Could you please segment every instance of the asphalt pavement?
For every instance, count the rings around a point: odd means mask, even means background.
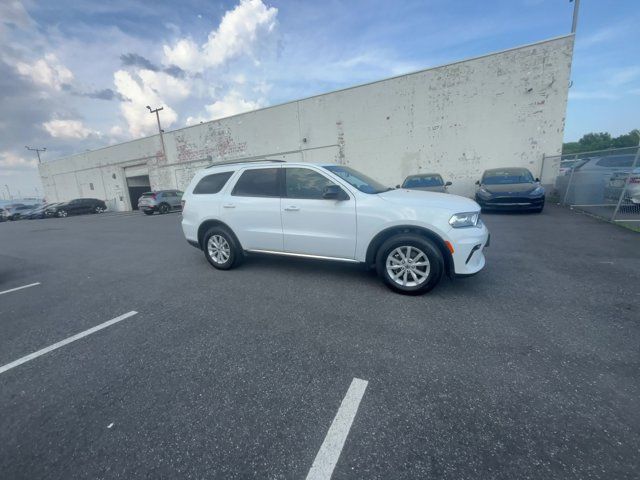
[[[324,468],[335,479],[569,479],[636,479],[640,472],[640,234],[550,205],[542,214],[484,214],[492,236],[485,270],[474,277],[444,282],[426,296],[408,297],[391,292],[372,274],[358,265],[251,255],[238,270],[218,272],[181,236],[180,215],[95,215],[0,224],[0,367],[134,310],[131,316],[0,373],[0,477],[4,479],[139,478],[304,479],[321,451],[336,456],[335,468]],[[348,405],[353,379],[366,381],[357,402]],[[343,434],[343,443],[325,440],[333,433]]]

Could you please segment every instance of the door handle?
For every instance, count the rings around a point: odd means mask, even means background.
[[[230,203],[228,204],[223,204],[223,208],[235,208],[235,205]]]
[[[285,207],[284,211],[299,211],[299,207],[292,205]]]

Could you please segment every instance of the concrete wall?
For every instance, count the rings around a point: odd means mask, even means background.
[[[474,183],[485,169],[503,166],[521,166],[529,168],[536,176],[540,174],[543,155],[555,155],[561,152],[574,37],[570,35],[531,45],[259,110],[165,133],[166,159],[158,135],[42,164],[40,170],[47,200],[64,200],[79,196],[104,198],[112,209],[125,210],[130,208],[124,173],[136,165],[135,171],[148,168],[152,189],[185,188],[196,169],[217,161],[266,157],[291,161],[334,162],[350,165],[391,186],[400,183],[407,175],[422,172],[438,172],[453,183],[451,192],[471,196],[474,191]],[[553,183],[556,172],[544,170],[543,183]]]

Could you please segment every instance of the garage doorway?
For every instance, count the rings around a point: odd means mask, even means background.
[[[151,190],[150,183],[148,175],[142,175],[138,176],[126,177],[128,191],[131,204],[132,210],[138,210],[138,200],[142,195],[142,194]]]

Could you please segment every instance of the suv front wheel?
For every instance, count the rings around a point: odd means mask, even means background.
[[[416,234],[397,234],[385,241],[379,249],[376,259],[377,272],[391,289],[400,293],[414,295],[425,293],[431,290],[440,282],[444,269],[444,261],[440,250],[428,239]]]
[[[227,270],[232,268],[240,263],[243,257],[243,253],[235,239],[225,228],[215,227],[207,231],[203,240],[203,249],[205,256],[209,262],[214,268],[222,270]]]

